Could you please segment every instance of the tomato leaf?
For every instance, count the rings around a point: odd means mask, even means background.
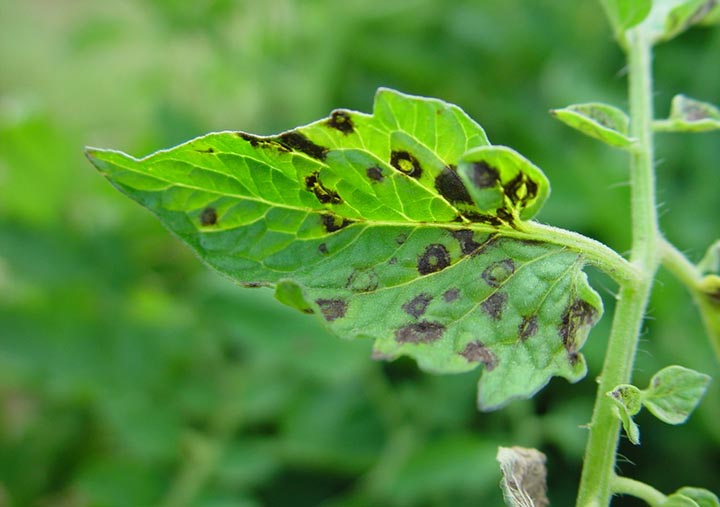
[[[243,286],[275,286],[277,299],[307,313],[316,313],[339,337],[375,339],[374,357],[388,359],[408,354],[426,370],[443,373],[468,371],[483,366],[478,402],[482,409],[497,408],[515,397],[530,397],[556,375],[577,382],[587,369],[580,351],[589,331],[602,314],[602,301],[586,282],[583,251],[548,234],[541,239],[526,226],[549,194],[549,184],[541,170],[509,148],[491,146],[482,128],[457,107],[435,99],[419,98],[381,88],[377,95],[372,115],[344,110],[334,111],[328,118],[275,136],[263,137],[240,132],[213,133],[139,159],[116,151],[88,148],[89,159],[117,188],[156,214],[163,224],[196,251],[203,261]]]

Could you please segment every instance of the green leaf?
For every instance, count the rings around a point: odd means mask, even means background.
[[[716,495],[710,491],[702,488],[688,487],[683,487],[676,492],[676,494],[682,495],[693,500],[699,507],[720,507],[720,501]]]
[[[499,447],[497,457],[503,476],[501,483],[505,504],[509,507],[546,507],[550,504],[547,497],[546,470],[546,456],[541,452],[533,448],[513,447],[509,448]]]
[[[650,12],[652,5],[652,0],[602,0],[603,6],[616,34],[618,34],[642,22]]]
[[[685,132],[703,132],[720,129],[720,109],[708,103],[699,101],[682,95],[676,95],[672,101],[670,114],[668,118],[664,120],[658,120],[653,123],[655,130],[660,131]]]
[[[551,114],[564,123],[588,136],[592,137],[612,146],[620,148],[628,148],[636,141],[628,135],[629,118],[623,111],[607,104],[598,103],[574,104],[561,109],[551,110]]]
[[[705,392],[710,381],[710,376],[677,365],[673,365],[663,369],[653,376],[649,386],[644,392],[642,403],[651,413],[664,422],[675,425],[684,423],[698,404]]]
[[[626,434],[631,442],[637,446],[640,442],[640,437],[639,428],[632,418],[642,409],[642,391],[633,385],[626,384],[622,384],[606,394],[614,403],[614,413],[621,421]]]
[[[666,500],[661,505],[661,507],[699,507],[698,503],[690,497],[679,493],[675,493],[668,496]]]
[[[654,0],[652,9],[644,24],[645,28],[655,43],[670,40],[696,24],[710,24],[717,23],[720,16],[717,9],[716,0]]]
[[[513,398],[532,396],[555,375],[577,382],[587,369],[580,351],[590,329],[602,314],[602,301],[586,282],[583,253],[554,234],[540,241],[526,221],[540,208],[550,189],[543,172],[509,148],[491,147],[481,127],[456,107],[435,99],[417,98],[382,88],[377,94],[372,115],[343,110],[334,111],[329,118],[275,136],[261,137],[239,132],[214,133],[140,159],[112,150],[87,149],[90,160],[117,188],[151,210],[174,233],[193,248],[206,263],[244,286],[276,286],[276,297],[284,303],[319,315],[330,329],[344,338],[373,338],[376,358],[391,359],[404,354],[415,358],[423,369],[436,372],[463,372],[483,366],[478,397],[482,409],[496,408]]]

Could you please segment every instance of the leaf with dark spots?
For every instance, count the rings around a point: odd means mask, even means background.
[[[437,322],[431,322],[424,320],[419,322],[406,325],[398,329],[395,333],[396,342],[403,344],[409,343],[414,344],[422,344],[435,342],[441,338],[445,331],[445,326]]]
[[[417,264],[417,270],[422,275],[438,272],[450,266],[451,262],[450,254],[445,246],[441,244],[430,244],[425,250],[419,258]]]
[[[401,306],[404,312],[416,318],[418,318],[425,314],[427,308],[433,299],[431,295],[427,293],[421,293]]]
[[[319,307],[324,319],[329,322],[342,318],[345,316],[348,306],[347,301],[340,299],[317,299],[315,302]]]
[[[478,362],[483,363],[487,371],[491,371],[497,366],[497,359],[493,352],[481,342],[476,340],[468,343],[460,354],[462,356],[469,362]]]
[[[532,233],[539,226],[527,222],[540,208],[550,189],[543,172],[511,149],[490,145],[481,127],[456,107],[444,102],[379,90],[372,115],[337,109],[329,117],[269,138],[235,131],[211,134],[140,159],[112,150],[87,149],[91,162],[118,188],[151,211],[210,266],[245,287],[273,287],[278,301],[314,316],[343,339],[373,339],[374,356],[390,359],[405,355],[414,358],[422,369],[438,373],[465,372],[482,366],[477,399],[481,409],[494,409],[514,398],[528,398],[556,375],[575,382],[586,373],[580,350],[590,325],[602,312],[601,302],[582,274],[584,254],[576,245]]]
[[[218,220],[217,211],[212,207],[207,207],[202,210],[200,217],[200,224],[205,227],[211,226],[216,224]]]
[[[422,169],[418,160],[413,155],[406,151],[393,151],[391,154],[390,165],[402,173],[414,178],[419,178],[422,174]]]
[[[508,301],[508,295],[504,292],[494,292],[484,301],[481,304],[482,310],[490,316],[494,320],[500,320]]]
[[[332,112],[330,118],[327,120],[326,125],[331,128],[335,129],[347,135],[353,133],[354,129],[353,123],[350,112],[343,110],[337,110]]]

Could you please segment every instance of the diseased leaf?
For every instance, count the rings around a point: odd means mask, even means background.
[[[720,109],[708,103],[699,101],[682,95],[676,95],[672,101],[670,114],[667,119],[655,121],[653,125],[656,131],[689,132],[704,132],[720,129]]]
[[[574,104],[561,109],[551,110],[551,114],[564,123],[588,136],[592,137],[612,146],[620,148],[626,148],[632,145],[635,140],[628,136],[629,119],[623,111],[607,104],[598,103]]]
[[[384,89],[378,91],[372,115],[343,110],[334,111],[329,118],[275,136],[261,137],[239,132],[213,133],[139,160],[116,151],[88,149],[89,160],[119,189],[155,213],[170,230],[191,246],[206,263],[244,286],[275,286],[277,299],[303,311],[316,313],[342,338],[374,338],[375,357],[391,359],[404,354],[415,358],[423,369],[438,372],[461,372],[484,367],[479,386],[479,405],[484,409],[496,408],[515,397],[530,397],[556,375],[576,382],[587,370],[580,350],[591,327],[602,314],[602,301],[586,282],[583,253],[557,239],[539,240],[523,228],[550,192],[543,172],[510,149],[490,146],[483,129],[456,107],[438,100],[415,97]]]
[[[652,5],[652,0],[602,0],[603,6],[617,36],[626,30],[642,22],[650,12]]]
[[[632,385],[626,384],[622,384],[606,394],[614,403],[615,414],[621,421],[629,440],[635,445],[639,445],[640,441],[640,436],[639,429],[632,417],[639,412],[642,407],[641,403],[643,394],[641,390]]]
[[[720,507],[720,501],[716,495],[707,489],[692,487],[683,487],[676,492],[676,494],[682,495],[693,500],[699,507]]]
[[[497,457],[503,476],[501,483],[505,504],[509,507],[546,507],[550,504],[547,495],[547,485],[546,456],[541,452],[533,448],[513,447],[509,448],[499,447]]]
[[[717,0],[654,0],[652,9],[644,24],[652,40],[656,43],[672,39],[696,24],[709,24],[716,23],[719,16],[717,9]]]
[[[644,392],[642,403],[651,413],[664,422],[675,425],[684,423],[698,404],[705,392],[710,381],[710,376],[677,365],[673,365],[663,369],[653,376],[649,386]]]

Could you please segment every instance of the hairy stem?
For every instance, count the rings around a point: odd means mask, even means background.
[[[630,261],[637,269],[640,275],[637,281],[622,284],[612,326],[592,418],[577,503],[577,507],[605,507],[609,505],[612,493],[611,481],[614,476],[615,460],[619,437],[620,421],[613,413],[611,400],[605,395],[619,384],[630,382],[642,322],[659,259],[657,252],[659,239],[655,200],[653,157],[651,44],[641,25],[627,33],[627,55],[629,67],[629,90],[631,121],[630,134],[638,140],[631,157],[632,247]]]
[[[613,476],[611,482],[611,488],[614,493],[629,495],[640,499],[644,501],[649,505],[653,507],[659,507],[667,500],[667,496],[649,485],[639,481],[625,477]]]

